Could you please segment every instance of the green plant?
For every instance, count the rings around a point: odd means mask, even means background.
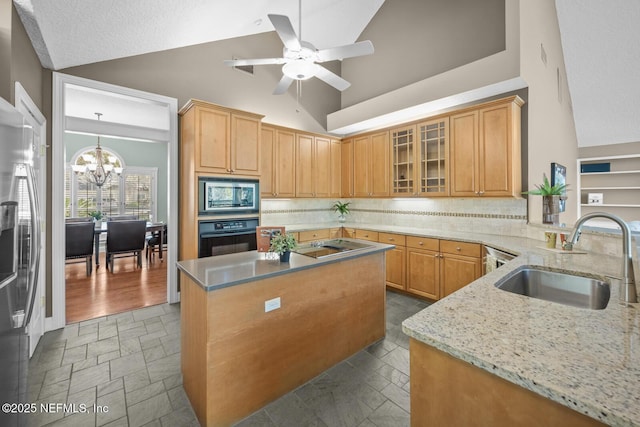
[[[103,216],[103,214],[99,211],[92,211],[87,214],[92,217],[96,220],[101,220]]]
[[[294,235],[289,233],[284,234],[278,234],[272,237],[270,241],[270,247],[269,251],[277,253],[279,256],[286,252],[294,249],[298,246]]]
[[[339,202],[341,201],[336,201],[332,207],[334,212],[338,212],[342,215],[350,214],[349,207],[350,202],[345,203]]]
[[[524,192],[521,194],[537,195],[546,196],[559,195],[563,195],[566,189],[567,189],[567,185],[558,183],[552,186],[547,178],[546,174],[543,174],[543,185],[535,185],[537,189]]]

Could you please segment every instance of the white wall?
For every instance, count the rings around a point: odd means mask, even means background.
[[[576,205],[576,159],[578,155],[577,141],[569,93],[567,87],[564,61],[554,0],[538,0],[534,1],[521,1],[520,6],[520,59],[521,75],[529,86],[528,119],[528,175],[529,189],[533,189],[535,184],[541,184],[543,173],[550,177],[550,162],[557,162],[567,167],[567,181],[569,188],[566,212],[560,214],[560,222],[571,226],[577,218]],[[530,223],[542,223],[542,201],[540,196],[528,196],[529,205],[528,209]],[[541,58],[541,46],[546,53],[546,65]],[[558,73],[561,79],[558,84]]]

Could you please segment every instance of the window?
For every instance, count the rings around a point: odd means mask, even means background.
[[[101,211],[105,217],[126,214],[135,215],[140,219],[152,220],[156,213],[157,185],[157,168],[151,167],[125,167],[125,163],[121,157],[103,146],[103,155],[109,156],[111,164],[123,165],[123,172],[119,175],[112,171],[112,176],[102,187],[98,187],[86,176],[84,172],[74,173],[71,165],[82,164],[87,155],[96,155],[93,148],[87,147],[75,155],[67,166],[65,176],[65,217],[79,217],[88,216],[91,211]]]

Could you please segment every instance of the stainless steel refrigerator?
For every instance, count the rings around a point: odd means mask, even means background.
[[[17,404],[26,402],[26,393],[28,358],[28,338],[25,332],[33,310],[39,271],[40,241],[39,219],[40,217],[35,176],[33,166],[33,133],[21,114],[10,104],[0,97],[0,404],[15,404],[15,406],[3,406],[0,415],[0,426],[19,426],[26,425],[26,416]]]

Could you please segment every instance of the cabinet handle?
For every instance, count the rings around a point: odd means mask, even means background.
[[[483,195],[484,193],[484,191],[479,191],[479,195]]]
[[[421,246],[425,245],[424,244],[421,240],[418,244]]]
[[[444,255],[443,254],[439,254],[439,258],[444,258]]]
[[[396,239],[392,238],[387,239],[390,241],[394,241]]]
[[[456,251],[461,251],[461,248],[460,247],[456,247]]]

